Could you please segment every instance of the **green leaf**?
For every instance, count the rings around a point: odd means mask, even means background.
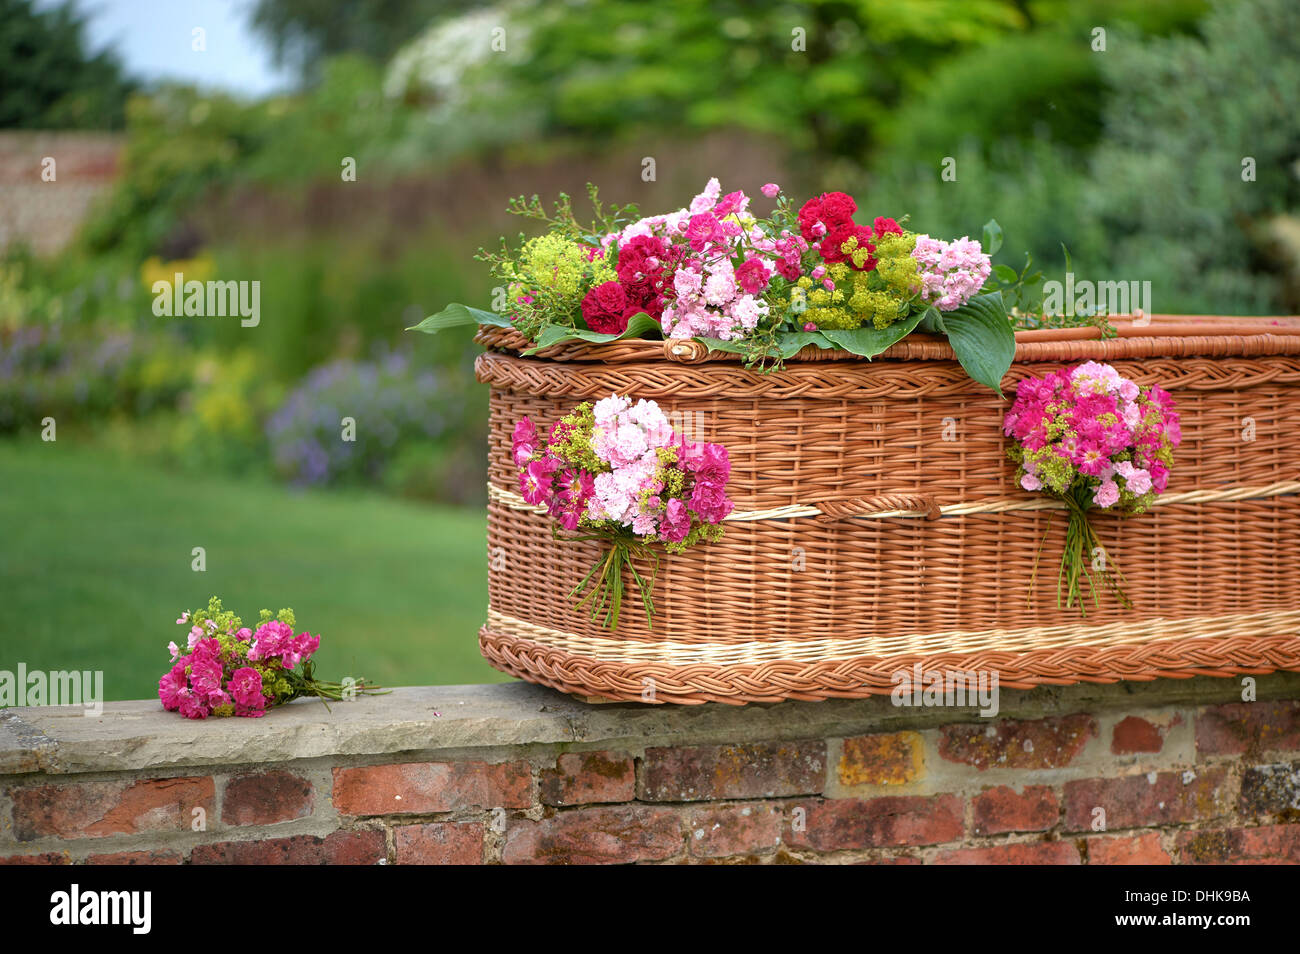
[[[991,388],[1004,397],[999,384],[1013,361],[1016,347],[1014,333],[999,291],[974,297],[962,307],[945,313],[943,319],[949,341],[961,365],[973,379]]]
[[[993,265],[993,271],[1000,281],[1009,284],[1015,284],[1019,277],[1016,271],[1012,267],[1003,264]]]
[[[940,334],[945,333],[945,329],[941,312],[933,306],[927,306],[922,315],[921,320],[918,326],[918,330],[928,333]]]
[[[807,345],[814,344],[821,348],[829,349],[833,347],[830,341],[820,332],[801,332],[784,332],[779,334],[777,339],[781,358],[786,359],[792,357]]]
[[[474,308],[458,303],[451,303],[438,313],[427,317],[418,324],[407,329],[433,334],[455,327],[484,325],[499,327],[512,327],[512,322],[506,317],[495,313]]]
[[[819,332],[800,332],[779,332],[776,339],[778,352],[782,359],[787,359],[795,355],[804,347],[810,344],[814,344],[821,348],[830,348],[835,347]],[[715,338],[699,337],[696,339],[713,351],[743,355],[749,355],[750,347],[746,338],[727,341]]]
[[[983,226],[983,252],[991,257],[1003,246],[1003,231],[995,219],[991,219]]]
[[[747,349],[745,339],[740,339],[725,341],[720,339],[705,337],[698,337],[697,340],[706,345],[710,350],[727,353],[740,354],[747,354]]]
[[[660,331],[660,324],[643,312],[639,312],[630,319],[626,328],[622,333],[601,333],[587,329],[553,325],[548,325],[543,328],[534,346],[523,354],[530,355],[546,347],[565,342],[579,340],[595,343],[605,343],[617,340],[639,337],[647,331]]]
[[[879,354],[914,330],[925,313],[920,312],[899,320],[884,329],[878,329],[874,327],[864,327],[852,330],[839,330],[823,329],[819,332],[829,341],[854,354],[869,358]]]

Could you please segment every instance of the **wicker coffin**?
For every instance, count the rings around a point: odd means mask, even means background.
[[[1300,319],[1152,318],[1144,327],[1119,321],[1120,337],[1101,340],[1094,329],[1022,332],[1004,391],[1021,378],[1087,359],[1105,360],[1141,384],[1159,383],[1177,400],[1184,435],[1168,490],[1149,513],[1132,518],[1098,515],[1093,523],[1126,576],[1132,611],[1107,596],[1084,616],[1057,606],[1056,575],[1067,520],[1054,501],[1016,487],[1000,424],[1008,402],[968,378],[943,340],[914,335],[871,362],[827,351],[801,355],[777,373],[759,374],[694,342],[629,341],[600,346],[558,345],[535,357],[520,357],[521,342],[509,331],[481,328],[478,378],[491,385],[489,522],[490,608],[479,638],[486,659],[507,673],[569,692],[617,700],[686,703],[858,697],[892,690],[900,670],[997,671],[1001,687],[1300,670]],[[617,393],[655,400],[702,439],[726,444],[733,462],[729,492],[736,505],[723,539],[659,561],[653,630],[633,604],[613,632],[574,607],[568,593],[597,559],[596,544],[555,541],[548,518],[522,502],[510,457],[511,429],[526,414],[542,428],[578,404]]]

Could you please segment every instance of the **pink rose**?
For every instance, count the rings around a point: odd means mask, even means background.
[[[190,670],[190,682],[195,691],[205,697],[208,693],[221,688],[223,669],[219,661],[214,658],[208,657],[197,658],[192,656]]]
[[[522,495],[529,504],[536,505],[544,504],[551,493],[552,474],[559,466],[559,462],[552,458],[546,457],[528,464],[521,474],[520,478]]]
[[[719,222],[711,213],[704,212],[691,216],[687,228],[686,237],[692,249],[697,252],[703,252],[706,246],[720,236]]]
[[[538,438],[537,428],[528,417],[524,417],[516,425],[512,434],[512,455],[516,465],[522,467],[535,450]]]
[[[185,670],[187,663],[185,659],[179,659],[171,670],[159,680],[159,698],[167,711],[176,711],[180,706],[180,692],[188,688],[188,684]]]
[[[290,648],[293,635],[292,628],[286,624],[277,620],[271,620],[259,626],[254,635],[252,648],[248,651],[248,659],[255,661],[277,658]]]
[[[182,715],[191,719],[204,719],[210,714],[207,703],[206,696],[198,693],[191,689],[181,691],[179,710]]]
[[[720,522],[734,509],[732,503],[726,496],[722,485],[704,481],[696,484],[691,497],[690,506],[704,523],[715,524]]]
[[[1112,480],[1108,480],[1099,485],[1092,501],[1097,505],[1103,508],[1107,508],[1112,506],[1118,502],[1120,495],[1118,485]]]
[[[763,195],[769,198],[774,198],[780,193],[780,186],[774,183],[767,183],[762,186],[760,190]]]
[[[233,673],[227,687],[228,692],[237,706],[237,714],[242,715],[265,708],[266,700],[263,694],[262,676],[258,671],[250,667],[243,667]]]
[[[767,287],[773,273],[766,268],[760,258],[754,257],[748,259],[735,269],[734,276],[736,282],[746,294],[755,295],[761,294]]]
[[[664,541],[674,543],[681,542],[689,533],[691,526],[691,518],[687,508],[680,499],[673,498],[668,501],[663,518],[660,525],[660,532]]]

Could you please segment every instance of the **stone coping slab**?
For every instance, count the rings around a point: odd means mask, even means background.
[[[337,756],[377,756],[526,745],[583,744],[654,738],[657,743],[708,744],[777,739],[824,738],[982,720],[977,708],[895,706],[889,697],[734,706],[719,704],[688,706],[588,703],[540,686],[518,683],[396,688],[391,694],[326,705],[317,700],[299,700],[256,719],[189,720],[163,710],[157,700],[105,703],[101,716],[87,717],[81,707],[31,707],[0,710],[0,775],[90,773],[277,762]],[[1000,691],[998,718],[1031,719],[1073,712],[1097,712],[1140,706],[1241,702],[1243,678],[1255,678],[1260,701],[1300,695],[1300,673],[1278,673],[1255,677],[1175,679]]]

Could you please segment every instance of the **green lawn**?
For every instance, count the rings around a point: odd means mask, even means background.
[[[248,621],[262,608],[294,607],[299,627],[324,636],[316,670],[321,678],[366,677],[391,686],[504,680],[479,657],[476,635],[487,606],[484,515],[363,494],[299,493],[266,483],[180,476],[64,443],[0,442],[0,670],[15,671],[20,661],[30,670],[103,670],[106,699],[152,698],[169,663],[168,640],[183,642],[184,630],[174,623],[181,610],[202,605],[214,594]],[[206,550],[206,572],[191,569],[195,546]]]

